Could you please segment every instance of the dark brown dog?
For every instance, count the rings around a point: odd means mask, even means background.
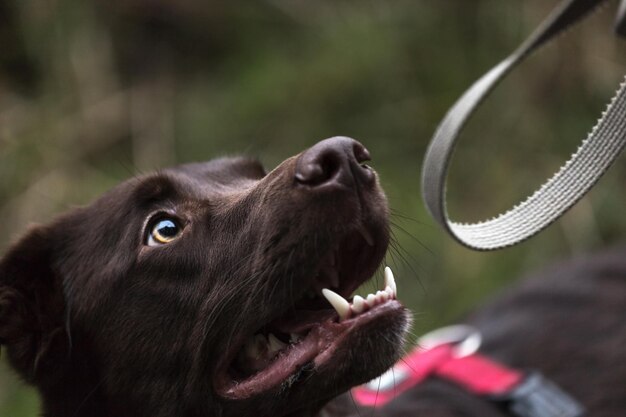
[[[318,144],[266,174],[258,162],[240,157],[186,165],[126,181],[87,207],[73,210],[47,225],[34,228],[10,249],[0,264],[0,339],[14,368],[29,383],[35,385],[41,394],[45,417],[310,416],[336,395],[383,372],[399,358],[410,315],[393,297],[385,296],[340,322],[334,309],[319,294],[324,287],[347,297],[376,271],[388,247],[387,203],[372,169],[362,163],[370,158],[366,149],[351,138],[332,138]]]

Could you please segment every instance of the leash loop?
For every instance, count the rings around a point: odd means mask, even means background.
[[[425,156],[422,174],[422,193],[427,208],[438,223],[461,244],[475,250],[493,250],[512,246],[536,234],[556,220],[584,196],[595,184],[620,154],[626,142],[626,83],[622,83],[604,113],[591,132],[568,161],[533,194],[508,211],[489,220],[471,224],[454,222],[449,219],[445,201],[445,185],[448,169],[456,142],[467,121],[482,102],[508,73],[534,51],[586,17],[607,0],[565,0],[552,12],[521,46],[472,85],[451,108],[440,124],[432,139]],[[618,34],[626,36],[626,0],[621,0],[614,29]]]

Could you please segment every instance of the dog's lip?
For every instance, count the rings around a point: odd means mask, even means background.
[[[328,365],[332,362],[333,354],[340,346],[349,343],[350,333],[386,315],[403,314],[404,307],[399,301],[392,299],[376,306],[358,316],[337,322],[333,319],[326,320],[311,328],[306,337],[295,345],[289,347],[288,351],[279,357],[264,370],[242,381],[236,381],[228,375],[228,362],[221,365],[217,373],[215,381],[215,389],[218,395],[231,400],[244,400],[279,387],[281,383],[292,377],[297,377],[298,372],[311,366],[312,370]]]
[[[396,300],[396,285],[391,269],[385,268],[384,290],[369,295],[365,298],[355,295],[350,302],[332,291],[324,290],[325,301],[334,308],[312,311],[304,310],[289,311],[282,317],[271,323],[268,327],[288,334],[294,332],[302,334],[303,338],[289,344],[282,344],[270,333],[268,337],[257,335],[250,339],[237,355],[239,363],[257,364],[248,370],[259,369],[244,378],[235,378],[231,372],[235,370],[230,359],[217,369],[215,390],[224,397],[232,399],[245,399],[269,390],[285,382],[291,385],[301,377],[301,371],[309,371],[318,368],[327,362],[332,362],[332,354],[338,346],[344,345],[350,348],[349,342],[343,342],[352,330],[377,318],[387,310],[402,307]],[[271,341],[273,337],[280,349],[274,350]],[[259,351],[258,337],[262,338],[261,346],[266,346]],[[247,362],[250,358],[255,362]]]

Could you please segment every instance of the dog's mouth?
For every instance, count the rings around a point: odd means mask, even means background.
[[[299,298],[290,306],[277,313],[275,318],[251,335],[240,337],[236,348],[227,353],[226,360],[219,366],[215,381],[215,390],[222,396],[231,399],[246,399],[278,387],[283,390],[291,387],[299,381],[307,379],[316,369],[332,365],[334,354],[339,348],[351,349],[351,337],[357,329],[370,328],[369,324],[385,316],[402,314],[403,307],[396,299],[396,285],[391,269],[385,267],[384,282],[376,293],[365,296],[351,295],[361,284],[370,278],[380,261],[380,248],[375,245],[374,238],[363,227],[345,237],[339,245],[323,257],[314,279],[309,280],[309,286],[298,292]]]

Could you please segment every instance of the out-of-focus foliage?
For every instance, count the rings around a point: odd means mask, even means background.
[[[394,1],[270,0],[239,2],[116,0],[6,0],[0,6],[0,247],[4,250],[31,222],[44,222],[65,209],[85,203],[126,177],[170,164],[239,153],[259,156],[268,168],[324,138],[341,134],[357,138],[369,148],[392,206],[395,240],[387,258],[399,278],[400,298],[417,313],[413,334],[453,321],[523,273],[555,259],[616,243],[626,231],[623,184],[626,167],[623,159],[580,204],[550,229],[518,247],[495,253],[474,253],[456,245],[426,215],[420,198],[419,179],[422,156],[435,127],[453,101],[473,81],[512,50],[557,2],[550,0],[404,0]],[[449,187],[451,210],[458,220],[475,220],[501,212],[540,184],[574,149],[594,123],[625,71],[624,45],[610,33],[613,7],[603,9],[581,28],[540,53],[509,78],[477,114],[456,154]],[[24,417],[37,415],[37,395],[20,383],[3,362],[0,372],[0,416]]]

